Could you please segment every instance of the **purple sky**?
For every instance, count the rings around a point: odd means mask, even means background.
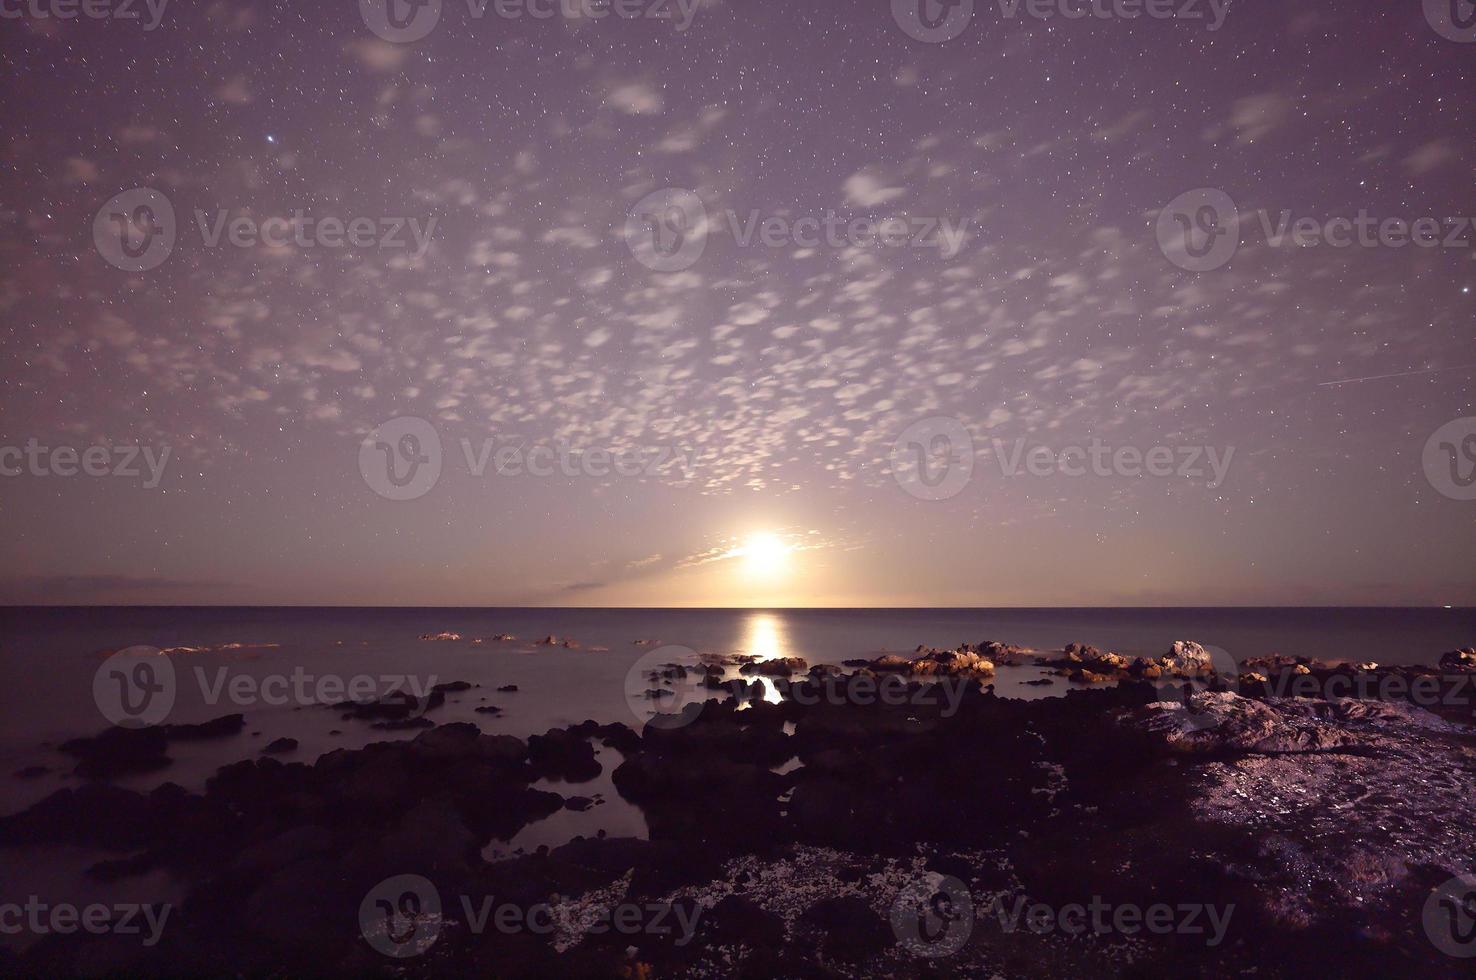
[[[445,0],[439,23],[414,44],[380,40],[352,3],[174,2],[157,23],[36,18],[0,19],[0,447],[0,592],[0,602],[718,605],[1476,604],[1476,503],[1463,485],[1476,460],[1476,305],[1472,92],[1476,45],[1443,38],[1419,0],[1235,4],[1201,19],[1039,19],[981,0],[957,37],[931,44],[908,36],[886,0],[709,0],[670,19],[469,16],[466,0]],[[1160,211],[1202,187],[1221,191],[1238,207],[1240,248],[1222,266],[1190,272],[1162,245]],[[1273,232],[1286,218],[1438,221],[1440,244],[1270,245],[1260,211]],[[688,210],[655,215],[663,246],[706,245],[674,272],[651,270],[650,228],[631,209],[666,189]],[[299,211],[316,223],[277,242],[210,242],[220,221],[287,219]],[[106,237],[141,245],[174,239],[146,272],[110,265]],[[899,218],[903,237],[884,246],[845,229],[855,219]],[[121,226],[104,205],[135,187],[155,194]],[[933,454],[922,485],[906,465],[916,431]],[[337,244],[333,224],[368,218],[361,243]],[[833,213],[831,240],[805,240]],[[405,489],[375,474],[393,460]]]

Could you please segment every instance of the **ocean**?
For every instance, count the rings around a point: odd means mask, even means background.
[[[1077,641],[1126,654],[1162,654],[1179,638],[1221,647],[1237,660],[1273,653],[1397,664],[1434,663],[1443,652],[1476,643],[1476,611],[1468,609],[915,609],[821,610],[466,608],[8,608],[0,609],[0,653],[8,681],[0,692],[0,813],[14,813],[59,789],[80,784],[60,742],[107,728],[107,654],[131,646],[192,648],[166,657],[175,674],[167,714],[151,721],[194,724],[236,712],[246,715],[245,732],[227,738],[171,742],[167,769],[119,778],[116,784],[143,791],[171,781],[198,792],[220,765],[258,756],[270,741],[290,736],[299,744],[282,759],[309,763],[327,751],[417,735],[419,730],[383,731],[323,706],[342,699],[349,683],[364,682],[376,696],[399,684],[415,692],[458,681],[476,686],[453,694],[428,717],[437,722],[472,721],[488,732],[525,736],[588,719],[639,726],[653,707],[642,698],[641,668],[699,653],[800,657],[814,664],[992,639],[1048,651]],[[598,751],[605,772],[591,782],[566,787],[544,780],[539,788],[604,799],[586,812],[562,811],[485,850],[489,859],[565,842],[576,835],[647,836],[645,817],[617,793],[609,776],[622,759],[606,746]],[[57,896],[170,897],[174,885],[158,875],[101,884],[84,874],[100,853],[45,847],[36,851],[0,850],[0,877]],[[1043,673],[1032,667],[1000,670],[995,690],[1006,697],[1058,696],[1068,688],[1060,677],[1048,688],[1027,685]],[[441,632],[460,634],[461,640],[421,640]],[[469,642],[510,633],[518,640]],[[561,645],[537,644],[552,635]]]
[[[368,677],[389,687],[399,675],[407,686],[464,681],[481,687],[452,697],[435,721],[475,720],[488,732],[526,735],[588,719],[639,724],[626,697],[631,666],[667,644],[700,652],[802,657],[813,664],[991,639],[1046,650],[1081,641],[1129,655],[1165,653],[1174,640],[1188,639],[1225,649],[1237,660],[1273,653],[1397,664],[1434,663],[1442,652],[1476,643],[1476,611],[1468,609],[1279,608],[1135,609],[927,609],[805,610],[516,608],[8,608],[0,609],[0,650],[9,680],[0,699],[0,812],[11,812],[70,782],[70,761],[53,747],[67,738],[95,733],[107,725],[94,696],[94,679],[107,651],[139,645],[198,649],[171,656],[179,683],[167,723],[192,723],[244,711],[250,742],[240,738],[176,744],[170,770],[122,781],[140,789],[169,779],[197,789],[219,764],[256,755],[256,743],[289,736],[301,742],[292,759],[310,761],[323,751],[416,732],[384,733],[307,703],[319,692],[336,695],[333,683]],[[262,685],[270,677],[296,679],[309,698]],[[1000,677],[999,693],[1039,697],[1042,692]],[[24,781],[8,775],[26,766],[47,766],[51,773]],[[548,635],[577,642],[577,649],[533,645]],[[470,638],[513,634],[518,642],[471,644]],[[425,641],[421,634],[461,633],[462,642]],[[504,709],[497,717],[474,709],[491,705]],[[514,683],[516,694],[495,690]]]

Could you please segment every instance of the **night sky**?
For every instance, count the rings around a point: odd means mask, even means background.
[[[1463,486],[1475,463],[1476,300],[1476,185],[1475,44],[1421,0],[1241,1],[1197,19],[1011,18],[982,0],[952,40],[909,37],[886,0],[707,0],[670,18],[470,17],[464,0],[445,0],[439,24],[413,44],[381,40],[350,0],[175,2],[157,22],[95,19],[0,18],[0,447],[106,447],[110,470],[135,446],[170,454],[156,482],[140,452],[137,476],[65,475],[66,459],[31,466],[0,455],[0,601],[15,603],[549,605],[1476,605],[1476,491]],[[1196,272],[1161,239],[1164,206],[1197,189],[1218,190],[1237,206],[1241,247],[1223,264]],[[1257,211],[1293,218],[1437,219],[1448,245],[1268,245]],[[1096,445],[1171,454],[1173,474],[1005,472],[1017,447],[1053,455]],[[321,239],[210,245],[217,221],[293,217],[373,227],[357,244]],[[786,239],[789,222],[831,216],[963,229],[959,242]],[[576,461],[572,475],[525,472],[537,446]],[[909,433],[922,431],[927,480],[908,475]],[[143,272],[117,267],[123,239],[145,250]],[[1191,194],[1187,221],[1213,234],[1202,201]],[[752,215],[777,231],[743,242]],[[640,472],[605,473],[613,451]],[[1215,482],[1209,452],[1229,465]]]

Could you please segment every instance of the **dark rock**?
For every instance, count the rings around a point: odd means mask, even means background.
[[[757,674],[761,676],[776,677],[787,677],[794,673],[803,672],[809,669],[807,661],[802,658],[794,657],[772,658],[743,665],[740,669],[740,673],[747,675]]]
[[[292,738],[285,737],[276,739],[261,750],[265,754],[282,754],[295,751],[299,746],[298,740]]]
[[[1440,658],[1439,667],[1444,670],[1476,670],[1476,648],[1460,649],[1446,653]]]
[[[112,727],[95,736],[68,740],[59,746],[60,751],[78,758],[75,774],[90,779],[107,779],[127,774],[154,771],[168,766],[172,761],[167,754],[168,739],[164,727],[131,729]]]
[[[742,896],[732,895],[719,902],[704,918],[700,927],[702,941],[721,946],[746,946],[753,949],[777,948],[783,944],[784,926],[779,916],[765,910],[752,900]]]
[[[890,926],[860,897],[845,896],[823,900],[810,907],[801,917],[801,923],[818,929],[824,936],[824,951],[830,958],[850,962],[858,962],[880,953],[895,941]]]
[[[542,735],[530,736],[527,745],[529,761],[540,775],[569,782],[585,782],[598,776],[602,771],[602,767],[595,757],[594,749],[585,738],[560,729],[553,729]]]

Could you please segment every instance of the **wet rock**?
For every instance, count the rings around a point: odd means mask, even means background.
[[[594,749],[585,738],[560,729],[551,729],[543,735],[534,735],[529,738],[527,746],[529,760],[537,772],[544,777],[563,780],[569,782],[586,782],[598,776],[602,771],[602,765],[596,760]]]
[[[327,706],[339,712],[343,719],[378,723],[373,726],[388,729],[411,727],[430,727],[435,723],[415,720],[425,713],[441,707],[445,704],[445,691],[433,688],[423,699],[407,691],[396,691],[376,700],[360,701],[346,701]]]
[[[778,916],[765,910],[750,898],[731,894],[722,900],[704,917],[700,928],[703,941],[722,946],[744,946],[754,949],[767,949],[782,946],[784,935],[784,923]]]
[[[1444,670],[1476,670],[1476,648],[1467,648],[1448,652],[1441,657],[1439,663],[1440,668]]]
[[[273,741],[263,748],[263,754],[283,754],[295,751],[300,746],[296,739],[287,737],[283,737]]]
[[[497,690],[500,693],[506,693],[517,692],[519,689],[516,684],[509,684],[498,687]]]
[[[773,658],[743,665],[740,669],[740,673],[747,675],[756,674],[769,677],[787,677],[794,673],[807,671],[809,667],[808,662],[802,658],[796,657]]]
[[[896,941],[888,924],[860,897],[846,896],[822,900],[805,911],[800,920],[805,925],[816,928],[823,936],[823,950],[828,957],[848,962],[857,962],[878,954]]]
[[[1160,665],[1166,670],[1180,676],[1214,672],[1214,664],[1210,653],[1200,644],[1190,641],[1175,641],[1170,652],[1160,659]]]
[[[173,760],[167,755],[168,738],[164,727],[128,729],[114,727],[92,737],[68,740],[59,746],[60,751],[79,759],[75,769],[76,774],[88,779],[107,779],[129,774],[154,771],[168,766]]]
[[[1160,702],[1144,707],[1134,722],[1140,729],[1157,736],[1173,751],[1197,754],[1226,754],[1247,753],[1270,754],[1323,752],[1363,746],[1367,740],[1337,723],[1341,719],[1367,718],[1380,711],[1396,712],[1414,710],[1376,702],[1341,701],[1325,702],[1302,699],[1253,700],[1230,692],[1202,692],[1190,695],[1187,704]]]

